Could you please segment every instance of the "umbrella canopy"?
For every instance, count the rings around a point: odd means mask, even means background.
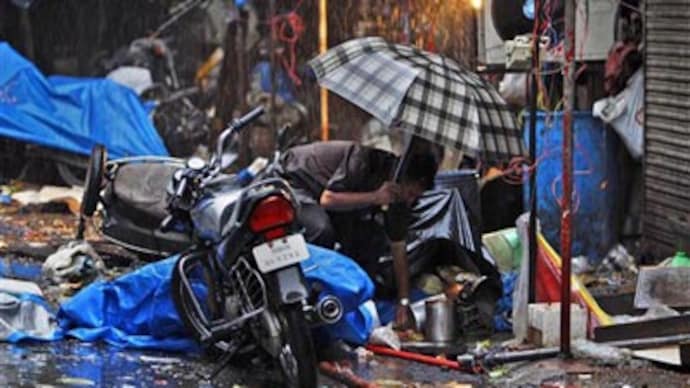
[[[436,143],[456,148],[487,163],[495,163],[508,160],[512,157],[525,155],[525,150],[520,134],[520,129],[513,114],[494,87],[474,73],[462,68],[453,60],[412,47],[389,43],[377,36],[348,41],[329,50],[309,62],[321,85],[365,110],[389,126],[395,126]]]

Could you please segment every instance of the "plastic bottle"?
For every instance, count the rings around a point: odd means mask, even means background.
[[[683,251],[677,251],[674,257],[672,258],[670,266],[673,267],[690,267],[690,257]]]
[[[249,166],[239,171],[236,176],[236,181],[242,186],[246,186],[251,183],[255,176],[265,168],[268,164],[268,159],[259,157],[254,160]]]

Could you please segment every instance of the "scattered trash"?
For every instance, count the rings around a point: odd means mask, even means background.
[[[178,358],[168,357],[159,357],[142,355],[138,358],[143,362],[150,363],[169,364],[178,363],[182,362],[182,360]]]
[[[690,281],[690,267],[643,267],[639,274],[635,291],[634,306],[639,309],[651,308],[657,305],[665,305],[671,307],[690,307],[690,295],[687,291],[687,286]]]
[[[671,258],[670,267],[690,267],[690,257],[685,253],[687,252],[679,251]]]
[[[373,359],[374,354],[370,351],[363,347],[357,347],[354,352],[356,356],[359,363],[364,363],[369,361]]]
[[[67,385],[86,386],[95,386],[96,384],[95,382],[89,379],[84,378],[72,377],[66,377],[64,376],[57,379],[55,383]]]
[[[401,342],[398,334],[394,331],[392,327],[392,322],[387,325],[378,327],[374,329],[370,336],[369,341],[371,344],[388,346],[389,347],[396,350],[401,350]]]
[[[498,268],[501,273],[511,272],[519,269],[522,257],[522,248],[519,236],[516,228],[509,228],[482,235],[482,243],[488,250],[495,259]]]
[[[62,284],[68,281],[90,282],[105,272],[105,265],[102,259],[89,243],[84,241],[72,241],[62,246],[53,254],[47,258],[42,267],[42,276],[55,284]]]
[[[0,193],[0,205],[8,205],[12,203],[12,198],[10,195],[3,192],[4,193]]]
[[[4,292],[14,294],[27,294],[32,295],[43,296],[42,291],[36,283],[27,281],[5,278],[0,278],[0,292]]]
[[[63,203],[67,205],[71,213],[75,214],[79,214],[82,195],[83,197],[83,188],[74,186],[70,188],[57,186],[44,186],[38,190],[26,190],[17,192],[12,194],[12,199],[16,200],[22,206],[52,203]]]
[[[498,379],[504,377],[508,372],[508,368],[507,368],[503,366],[501,367],[495,368],[491,370],[488,374],[491,379]]]
[[[475,385],[462,383],[453,382],[449,382],[442,386],[444,388],[473,388],[474,386]]]
[[[572,259],[572,273],[578,275],[591,272],[595,269],[589,264],[589,259],[585,256],[579,256]]]
[[[338,362],[322,361],[319,364],[319,370],[324,374],[349,386],[358,387],[373,387],[378,385],[372,384],[356,375],[350,367],[341,366]]]
[[[380,379],[374,381],[374,384],[379,387],[384,388],[404,388],[408,386],[407,384],[402,381],[389,379]]]
[[[491,346],[491,340],[487,339],[482,341],[478,341],[475,345],[474,349],[472,351],[473,354],[477,354],[477,355],[486,353],[489,349]]]
[[[592,359],[601,364],[614,366],[629,362],[632,356],[632,353],[629,349],[619,348],[582,339],[577,339],[572,344],[573,353],[576,357]]]
[[[617,244],[610,250],[605,258],[600,265],[600,269],[606,272],[612,272],[622,270],[628,271],[637,275],[638,271],[635,258],[629,254],[626,248],[621,244]]]
[[[630,154],[635,160],[640,160],[644,153],[644,126],[640,119],[640,113],[644,108],[644,71],[638,70],[627,82],[625,89],[615,96],[596,101],[594,103],[592,113],[594,117],[599,117],[605,122],[612,125],[615,131],[618,133]]]
[[[422,274],[419,278],[415,286],[426,294],[430,295],[434,295],[443,292],[444,288],[444,284],[442,280],[438,276],[431,274]]]
[[[13,343],[19,342],[25,339],[52,339],[56,328],[52,313],[48,310],[47,305],[40,297],[32,294],[12,294],[5,292],[0,292],[0,341],[5,341]]]
[[[641,318],[640,320],[647,320],[679,316],[680,314],[679,312],[663,304],[659,304],[657,303],[650,307]]]

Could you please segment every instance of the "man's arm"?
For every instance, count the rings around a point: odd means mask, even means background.
[[[390,243],[393,262],[393,267],[396,279],[398,300],[401,300],[409,298],[409,281],[408,262],[406,252],[406,241],[396,241]]]
[[[395,198],[399,189],[396,184],[389,182],[385,182],[378,190],[367,192],[339,192],[325,189],[320,198],[320,205],[326,209],[337,211],[345,211],[365,208],[370,206],[379,205],[386,205],[392,202]]]
[[[400,330],[406,330],[411,326],[412,322],[410,317],[409,298],[409,279],[408,264],[406,250],[406,241],[395,241],[391,243],[391,251],[393,259],[393,266],[397,288],[398,301],[395,313],[395,327]]]

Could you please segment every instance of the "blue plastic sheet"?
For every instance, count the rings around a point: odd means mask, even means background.
[[[512,331],[512,324],[513,294],[518,276],[517,271],[501,274],[503,294],[497,302],[494,318],[494,327],[497,332],[508,332]]]
[[[60,76],[44,77],[36,67],[11,48],[7,43],[0,42],[0,136],[80,154],[89,155],[94,144],[104,144],[112,158],[145,155],[169,155],[163,142],[152,124],[142,103],[133,91],[106,79],[90,78],[77,78]]]
[[[125,348],[154,349],[177,351],[193,351],[198,349],[196,342],[188,336],[173,303],[170,290],[170,279],[177,257],[172,257],[167,259],[147,265],[131,273],[109,282],[95,282],[82,290],[61,306],[57,316],[61,329],[65,335],[85,341],[95,341],[102,340],[112,345]]]
[[[186,335],[184,327],[176,311],[170,295],[170,280],[176,257],[150,264],[110,282],[98,282],[91,284],[61,306],[58,319],[62,334],[86,341],[103,341],[119,347],[143,349],[154,349],[185,352],[198,350],[197,344]],[[321,333],[328,339],[340,339],[356,343],[364,343],[377,321],[362,305],[373,297],[374,289],[373,283],[366,274],[354,261],[333,251],[309,245],[310,258],[301,263],[308,283],[313,286],[318,282],[323,293],[338,296],[343,303],[346,313],[340,323],[323,328]]]
[[[324,248],[309,245],[310,258],[301,263],[307,282],[313,287],[318,283],[324,295],[330,294],[339,298],[343,304],[344,314],[342,319],[337,323],[323,327],[316,331],[315,338],[318,342],[327,343],[336,340],[340,340],[359,345],[366,343],[370,334],[379,323],[378,315],[372,299],[374,295],[374,284],[365,271],[354,261],[336,252]]]

